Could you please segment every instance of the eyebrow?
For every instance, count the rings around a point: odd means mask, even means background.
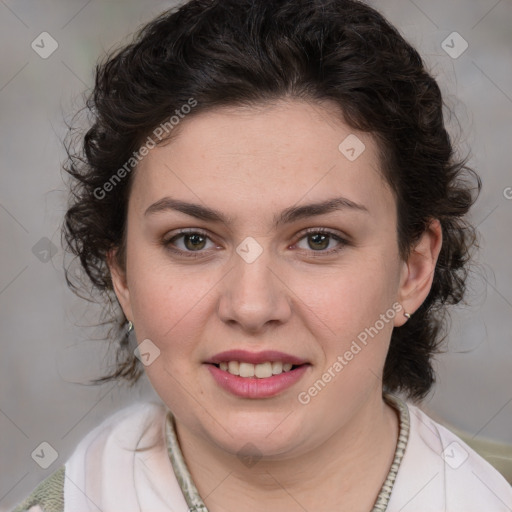
[[[285,209],[278,216],[274,216],[274,227],[284,224],[288,224],[304,218],[322,215],[336,211],[349,210],[365,213],[369,213],[368,209],[363,205],[343,197],[338,197],[321,202],[298,206],[293,206]],[[148,207],[143,215],[146,216],[166,211],[177,211],[201,220],[228,224],[233,220],[219,211],[202,205],[187,202],[168,197],[164,197]]]

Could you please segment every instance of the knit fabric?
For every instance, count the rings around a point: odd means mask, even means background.
[[[63,464],[58,470],[53,473],[36,487],[29,497],[16,507],[13,512],[64,512],[64,489],[65,467]]]

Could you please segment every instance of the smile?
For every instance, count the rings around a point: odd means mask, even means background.
[[[310,369],[311,365],[307,363],[300,365],[282,364],[283,367],[280,373],[268,375],[274,363],[267,362],[255,365],[248,363],[239,363],[236,361],[231,361],[222,365],[224,367],[231,364],[234,369],[238,363],[238,371],[247,376],[232,374],[229,370],[221,369],[220,364],[205,363],[205,365],[216,384],[223,390],[237,397],[249,399],[261,399],[275,397],[299,382],[306,373]],[[258,370],[258,366],[263,367],[263,372]],[[280,368],[276,365],[276,371]],[[286,370],[283,368],[291,366]]]
[[[216,365],[220,369],[233,375],[245,378],[255,377],[260,379],[264,378],[268,378],[274,375],[278,375],[284,372],[288,372],[293,369],[293,365],[290,363],[284,363],[280,361],[266,362],[258,364],[253,364],[245,362],[233,361],[223,362]]]

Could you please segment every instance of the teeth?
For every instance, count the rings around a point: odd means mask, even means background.
[[[255,373],[255,365],[249,363],[241,362],[239,365],[240,373],[238,374],[242,377],[254,377]]]
[[[254,373],[256,377],[260,378],[264,378],[271,377],[273,373],[272,367],[272,363],[268,362],[264,363],[262,363],[254,366]]]
[[[279,361],[271,362],[266,362],[254,365],[250,363],[234,361],[227,362],[221,362],[219,366],[221,370],[229,372],[230,374],[242,377],[249,377],[266,378],[286,372],[290,371],[293,365],[290,363],[283,363]]]
[[[283,363],[278,361],[272,363],[272,374],[276,374],[275,375],[282,373],[283,369]]]
[[[240,365],[238,361],[230,361],[228,364],[228,372],[234,375],[239,375],[239,367]]]

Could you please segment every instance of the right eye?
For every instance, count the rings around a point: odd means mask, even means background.
[[[173,236],[167,238],[162,242],[165,247],[172,252],[177,253],[186,257],[199,257],[204,253],[203,249],[207,248],[207,243],[209,240],[214,248],[215,245],[206,233],[200,230],[193,230],[189,229],[187,230],[182,230]],[[190,254],[192,253],[200,253],[198,254]]]

